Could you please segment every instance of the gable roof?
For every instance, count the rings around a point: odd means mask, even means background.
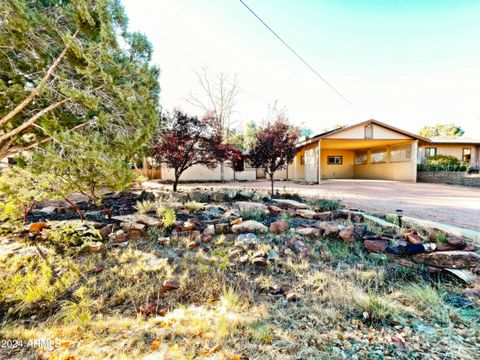
[[[431,143],[436,144],[480,144],[480,139],[466,138],[461,138],[463,137],[457,138],[446,138],[436,137],[438,138],[433,138],[431,139]]]
[[[356,127],[369,125],[370,124],[374,124],[399,133],[412,138],[425,142],[430,143],[430,139],[406,131],[374,119],[370,119],[362,122],[347,126],[340,127],[314,136],[301,142],[299,145],[303,146],[309,143],[317,141],[323,138],[327,138],[331,135],[339,133]]]

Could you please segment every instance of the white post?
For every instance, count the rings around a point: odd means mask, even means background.
[[[412,168],[413,177],[413,182],[416,183],[417,181],[417,162],[418,144],[418,140],[415,140],[412,144],[412,160],[411,158],[413,169]]]

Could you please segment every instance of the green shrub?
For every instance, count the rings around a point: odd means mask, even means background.
[[[184,206],[187,210],[189,213],[193,213],[198,211],[202,209],[203,207],[204,206],[200,203],[195,201],[192,201],[185,203]]]
[[[426,159],[425,164],[433,166],[441,166],[456,165],[460,165],[460,161],[455,157],[450,155],[436,155],[430,157]]]
[[[327,211],[336,210],[341,208],[341,204],[340,200],[330,199],[320,198],[322,199],[317,199],[309,202],[309,204],[314,211],[320,212]]]
[[[175,211],[173,208],[166,208],[164,211],[162,218],[163,224],[165,228],[169,228],[173,226],[176,220],[176,216]]]
[[[241,211],[240,216],[245,220],[251,220],[260,221],[264,219],[267,215],[267,214],[264,210],[260,209],[247,209]]]
[[[135,207],[140,214],[145,214],[150,212],[154,210],[155,208],[155,201],[145,200],[143,201],[137,201],[136,205]]]

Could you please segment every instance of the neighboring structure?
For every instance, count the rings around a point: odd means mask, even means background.
[[[480,162],[480,139],[461,138],[454,139],[438,138],[431,139],[431,143],[425,146],[420,149],[420,159],[423,163],[428,157],[436,155],[448,155],[456,157],[462,163],[473,165],[478,165]]]
[[[410,181],[415,182],[417,177],[417,152],[419,147],[430,143],[429,139],[405,131],[375,120],[370,120],[350,126],[344,127],[320,134],[299,143],[297,155],[284,174],[280,174],[279,178],[284,178],[294,180],[303,180],[311,182],[318,182],[323,179],[376,179]]]

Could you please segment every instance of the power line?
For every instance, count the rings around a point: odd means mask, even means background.
[[[349,105],[353,106],[352,102],[331,84],[321,75],[302,57],[291,47],[257,14],[242,0],[239,1],[271,32],[300,60],[318,77],[329,87],[337,94],[346,101]]]

